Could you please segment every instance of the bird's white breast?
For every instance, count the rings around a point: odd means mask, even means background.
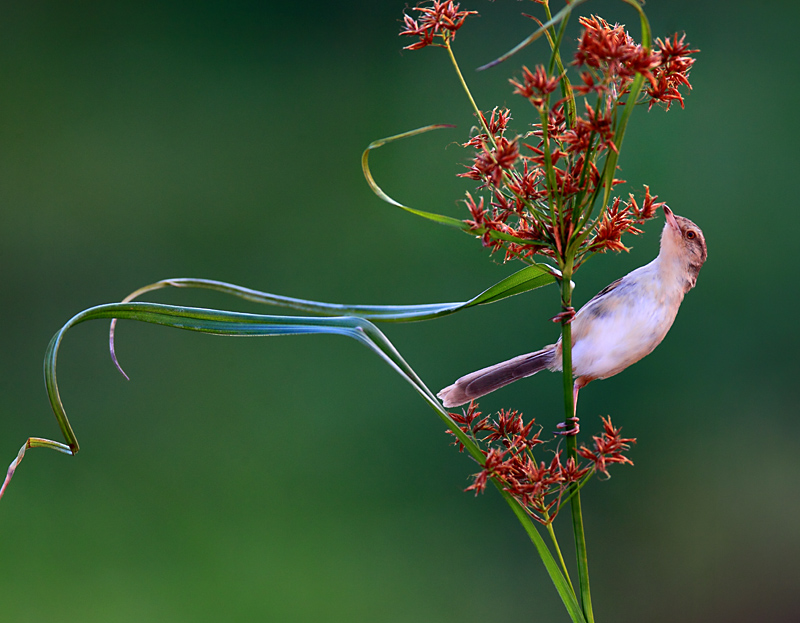
[[[622,279],[619,284],[604,295],[590,301],[576,316],[573,322],[573,344],[572,357],[574,374],[592,379],[600,379],[613,376],[650,353],[662,341],[675,319],[683,294],[680,288],[665,287],[664,280],[658,278],[658,267],[656,263],[651,263],[632,272]]]

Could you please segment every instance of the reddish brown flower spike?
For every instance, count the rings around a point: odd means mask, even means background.
[[[622,438],[620,434],[621,428],[614,428],[609,417],[602,419],[604,427],[603,433],[599,436],[593,436],[594,451],[582,445],[578,450],[579,455],[593,462],[597,470],[608,476],[607,466],[611,464],[634,464],[622,453],[630,449],[630,444],[635,443],[636,438]]]
[[[503,109],[493,108],[491,116],[487,122],[485,115],[481,114],[492,136],[498,137],[503,135],[511,118],[510,115],[510,110],[507,108]]]
[[[468,193],[466,193],[467,197],[465,201],[473,220],[466,222],[474,228],[478,228],[483,227],[485,221],[484,217],[486,213],[486,209],[484,207],[484,198],[481,196],[477,205],[473,197]]]
[[[685,41],[685,34],[679,38],[676,33],[672,38],[660,39],[656,40],[658,64],[654,70],[650,85],[645,91],[646,96],[650,98],[649,109],[656,103],[663,103],[668,111],[674,101],[678,101],[683,109],[684,103],[683,96],[679,90],[680,85],[692,90],[688,79],[689,71],[696,60],[689,55],[699,52],[695,49],[689,49],[689,45]]]
[[[417,6],[412,9],[420,14],[416,20],[407,14],[404,15],[404,23],[405,29],[401,31],[399,35],[414,36],[419,37],[419,41],[403,48],[410,50],[420,49],[429,45],[444,46],[445,42],[452,40],[455,36],[456,31],[460,29],[468,15],[478,15],[475,11],[460,10],[460,4],[451,0],[434,0],[430,7]],[[440,43],[434,42],[438,36]]]
[[[621,236],[625,233],[642,233],[637,228],[633,227],[634,220],[630,217],[628,206],[621,206],[620,198],[615,198],[613,203],[605,211],[602,218],[595,228],[595,236],[591,245],[599,252],[604,252],[608,250],[617,251],[629,251],[621,241]]]
[[[532,73],[526,66],[523,66],[523,78],[521,83],[511,79],[508,81],[515,87],[514,93],[519,94],[528,99],[534,106],[538,108],[542,106],[547,96],[557,88],[561,77],[549,77],[543,65],[537,65]]]
[[[619,198],[615,198],[611,206],[606,209],[602,217],[595,223],[595,234],[591,241],[591,247],[595,252],[616,251],[625,251],[629,250],[621,243],[621,236],[626,233],[637,235],[643,232],[634,225],[641,224],[655,216],[658,210],[667,204],[656,201],[658,195],[651,195],[649,186],[645,185],[645,196],[640,208],[633,195],[629,193],[629,202],[624,202]]]
[[[576,92],[583,94],[591,92],[608,93],[615,98],[626,92],[636,74],[641,73],[653,86],[656,81],[652,70],[659,64],[659,55],[636,43],[625,30],[623,25],[616,24],[612,25],[597,16],[579,18],[579,22],[584,28],[579,41],[574,64],[589,68],[589,71],[583,71],[580,75],[585,85],[576,87]],[[598,73],[598,82],[592,72]]]
[[[473,482],[466,490],[481,494],[492,479],[517,500],[531,517],[542,524],[553,522],[572,483],[580,483],[597,470],[607,475],[607,466],[616,463],[632,463],[624,454],[635,440],[621,437],[620,430],[614,427],[609,418],[603,418],[603,432],[593,438],[593,448],[580,447],[578,453],[589,462],[577,462],[573,457],[562,463],[562,450],[555,449],[549,463],[535,459],[531,450],[543,442],[539,439],[540,429],[533,433],[534,419],[525,424],[521,413],[515,410],[501,410],[493,417],[481,418],[474,401],[465,412],[450,414],[459,427],[475,442],[483,456],[481,470],[473,476]]]
[[[608,148],[619,153],[613,141],[614,135],[613,123],[611,112],[597,113],[586,101],[585,106],[585,114],[576,118],[574,127],[565,131],[560,137],[567,146],[570,153],[581,153],[590,148],[590,139],[599,138],[596,149],[603,149]]]
[[[495,140],[503,136],[511,118],[509,109],[500,109],[496,107],[492,111],[491,115],[488,120],[484,113],[480,114],[482,121],[488,129],[490,134]],[[474,147],[480,149],[489,142],[489,135],[482,132],[478,132],[471,136],[469,140],[461,146],[466,147]]]
[[[616,24],[612,26],[603,19],[597,16],[579,17],[579,23],[584,29],[581,35],[575,57],[576,64],[599,69],[605,66],[619,67],[624,60],[629,57],[637,45],[625,31],[623,26]]]
[[[496,147],[491,147],[484,143],[475,157],[473,165],[468,172],[460,175],[477,181],[484,181],[484,185],[490,184],[498,187],[503,179],[503,173],[511,168],[519,157],[519,144],[515,141],[511,141],[501,136],[496,139]]]
[[[641,209],[639,207],[631,193],[629,196],[629,205],[638,222],[643,222],[652,218],[656,215],[658,209],[666,205],[666,202],[657,202],[658,195],[650,195],[650,190],[648,185],[644,185],[645,191],[645,195]]]

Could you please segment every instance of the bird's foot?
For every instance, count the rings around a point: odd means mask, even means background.
[[[580,431],[579,419],[576,415],[575,417],[567,418],[567,421],[557,424],[558,431],[554,431],[554,435],[573,436],[577,435]]]
[[[560,313],[551,318],[550,320],[555,323],[559,323],[563,322],[567,324],[571,323],[576,314],[574,308],[570,306]]]

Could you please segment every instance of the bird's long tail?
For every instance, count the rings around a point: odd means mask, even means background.
[[[549,345],[543,349],[535,352],[519,356],[474,372],[460,378],[453,384],[441,390],[437,395],[442,401],[444,406],[448,408],[467,403],[476,398],[483,396],[519,379],[529,376],[549,367],[554,363],[555,353],[555,345]]]

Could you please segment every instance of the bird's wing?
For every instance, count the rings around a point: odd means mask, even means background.
[[[605,287],[593,297],[583,306],[584,308],[590,305],[608,294],[617,288],[622,282],[623,278],[621,278],[614,281]]]

